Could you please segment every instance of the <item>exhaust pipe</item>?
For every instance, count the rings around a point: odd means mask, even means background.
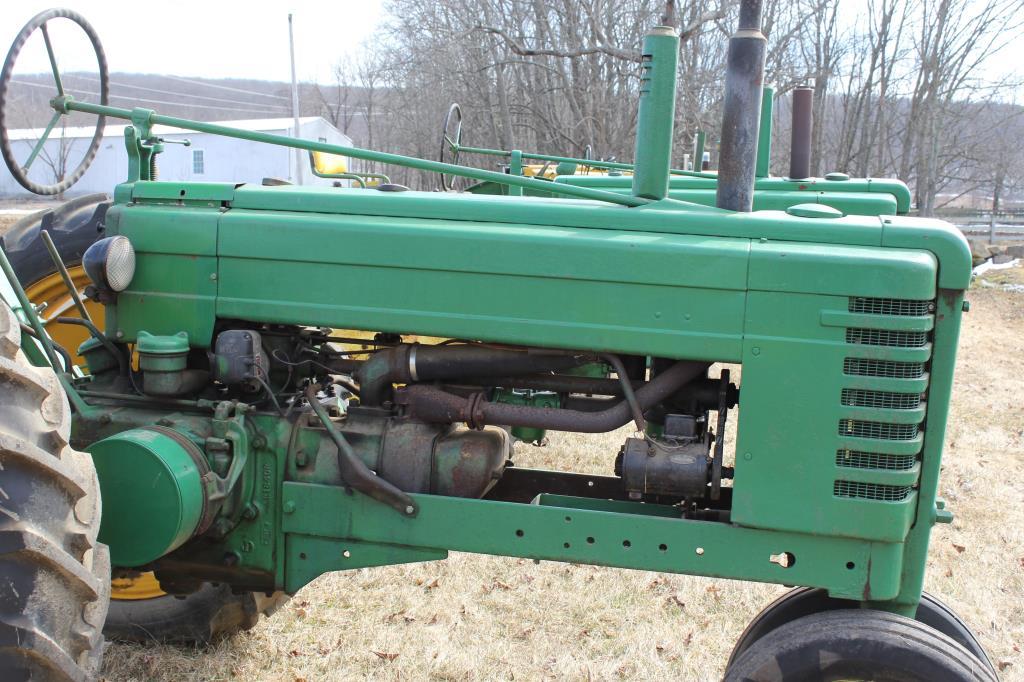
[[[752,208],[757,157],[758,133],[760,122],[766,48],[766,39],[761,30],[762,0],[741,0],[738,31],[729,39],[727,66],[716,206],[729,210],[749,212]]]
[[[811,145],[813,125],[813,88],[795,88],[793,92],[792,105],[791,145],[789,177],[793,179],[804,179],[810,177],[810,167]]]

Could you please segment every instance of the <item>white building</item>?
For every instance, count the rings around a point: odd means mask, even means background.
[[[158,179],[176,181],[217,181],[258,184],[268,177],[296,182],[296,162],[301,159],[303,184],[331,185],[332,181],[315,177],[309,169],[308,153],[289,148],[163,126],[154,126],[153,134],[170,142],[157,157]],[[70,196],[96,192],[111,193],[116,185],[126,180],[128,160],[123,135],[124,121],[107,119],[104,135],[95,159],[82,178],[66,193]],[[94,133],[93,127],[54,129],[44,146],[44,150],[31,166],[29,177],[40,184],[55,184],[54,161],[58,159],[62,136],[69,174],[81,159]],[[351,147],[351,140],[322,117],[301,117],[298,137]],[[223,126],[293,137],[293,118],[270,118],[216,122]],[[24,163],[42,133],[41,129],[9,130],[12,149],[16,157]],[[0,196],[15,196],[28,194],[4,168],[0,173]],[[187,140],[192,143],[188,147],[172,142]]]

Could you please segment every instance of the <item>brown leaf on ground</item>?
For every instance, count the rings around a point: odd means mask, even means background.
[[[997,666],[999,671],[1002,672],[1013,665],[1013,663],[1009,661],[998,661]]]
[[[387,661],[393,661],[400,655],[397,653],[392,653],[377,651],[374,650],[373,653],[380,658]]]
[[[962,553],[965,551],[966,547],[963,545],[959,545],[955,543],[952,543],[952,546],[957,553]]]

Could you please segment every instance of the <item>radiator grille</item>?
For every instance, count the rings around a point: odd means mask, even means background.
[[[903,379],[915,379],[923,377],[926,369],[924,363],[916,362],[903,362],[884,360],[878,360],[858,358],[845,358],[843,372],[848,375],[881,377]]]
[[[925,316],[932,312],[932,302],[927,300],[912,300],[885,298],[854,297],[849,299],[849,312],[865,314],[897,316]]]
[[[861,469],[877,469],[901,471],[912,469],[916,461],[916,455],[899,455],[865,452],[846,449],[839,449],[836,453],[835,463],[838,467]]]
[[[840,480],[834,482],[834,495],[838,497],[864,499],[878,501],[888,501],[893,502],[905,500],[910,494],[913,486],[901,486]]]
[[[842,389],[841,402],[845,406],[903,410],[917,409],[921,403],[921,393],[904,393],[855,389]]]
[[[846,331],[846,342],[850,344],[880,346],[903,347],[907,348],[922,347],[927,343],[928,333],[921,331],[910,331],[849,328]]]
[[[871,439],[905,441],[912,440],[919,434],[919,424],[904,424],[868,421],[849,419],[843,419],[839,421],[838,432],[840,436]]]

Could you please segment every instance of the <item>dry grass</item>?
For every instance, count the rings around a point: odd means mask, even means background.
[[[251,631],[207,649],[184,650],[154,645],[109,645],[104,670],[108,680],[299,680],[655,679],[718,680],[732,645],[750,618],[784,588],[738,582],[460,554],[454,554],[447,562],[368,569],[323,576],[299,592],[286,608]],[[1024,295],[979,288],[971,293],[973,311],[966,317],[942,489],[957,517],[951,526],[939,526],[934,533],[927,584],[970,623],[1007,681],[1024,679],[1024,603],[1024,406]],[[573,462],[580,469],[606,473],[623,433],[595,440],[556,433],[547,448],[520,447],[522,465],[551,466]]]
[[[0,235],[2,235],[22,216],[0,215]]]

